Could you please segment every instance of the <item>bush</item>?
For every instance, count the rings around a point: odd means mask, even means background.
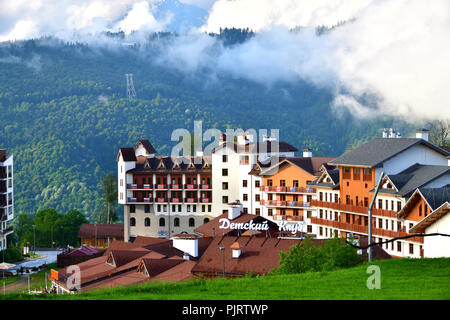
[[[355,249],[347,245],[344,239],[338,238],[329,239],[322,245],[318,245],[316,244],[308,238],[300,243],[293,246],[286,252],[280,252],[280,267],[272,271],[272,274],[283,274],[313,272],[325,272],[341,268],[347,268],[357,265],[361,260]]]
[[[11,263],[16,262],[22,259],[21,249],[15,247],[11,247],[4,250],[0,251],[0,259],[3,259],[3,253],[4,255],[5,262]]]

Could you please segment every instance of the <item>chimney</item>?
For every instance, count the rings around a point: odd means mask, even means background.
[[[400,132],[397,131],[396,138],[401,138],[401,136]]]
[[[448,161],[448,166],[450,166],[450,156],[447,157]]]
[[[196,156],[199,157],[203,156],[203,151],[196,151]]]
[[[396,134],[395,135],[395,130],[393,128],[389,128],[389,130],[388,137],[391,138],[395,138]]]
[[[226,134],[224,133],[220,133],[219,138],[219,145],[221,145],[225,143],[226,143]]]
[[[386,128],[384,128],[383,131],[382,136],[383,138],[387,138],[388,136],[388,134]]]
[[[242,204],[238,201],[240,200],[236,200],[234,203],[230,203],[230,208],[228,211],[228,219],[231,220],[232,220],[240,216],[243,208]]]
[[[186,252],[184,252],[183,257],[184,260],[190,260],[190,257],[188,253]]]
[[[277,141],[277,138],[273,136],[271,136],[263,135],[263,142],[270,141],[268,142]]]
[[[312,156],[312,149],[308,148],[304,148],[306,149],[303,149],[303,157],[306,158],[311,158]]]
[[[423,128],[421,129],[417,129],[416,132],[416,138],[426,140],[424,141],[428,141],[429,131],[428,129]]]
[[[194,257],[198,257],[198,238],[196,235],[190,234],[179,234],[174,236],[173,235],[173,239],[172,246],[177,249],[183,252],[184,253],[183,258],[186,259],[185,255],[188,255],[188,260],[190,254],[190,256]]]
[[[237,140],[238,144],[242,145],[246,145],[252,142],[253,142],[253,135],[252,135],[247,132],[243,133],[242,133],[237,136]]]
[[[241,248],[238,242],[234,242],[230,247],[232,250],[232,258],[238,259],[241,255]]]

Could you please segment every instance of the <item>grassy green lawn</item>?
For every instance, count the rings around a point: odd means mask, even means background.
[[[8,299],[149,299],[177,299],[181,300],[190,299],[238,300],[255,299],[269,300],[288,299],[450,299],[450,259],[393,259],[371,263],[380,266],[381,276],[381,289],[375,289],[369,290],[366,285],[366,281],[371,274],[366,273],[368,263],[349,269],[333,271],[326,273],[310,273],[290,275],[268,276],[253,278],[248,277],[235,279],[198,280],[181,283],[149,283],[134,286],[93,291],[72,295],[50,295],[34,296],[11,294],[0,297]]]

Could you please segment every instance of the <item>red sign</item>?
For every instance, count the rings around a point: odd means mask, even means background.
[[[179,189],[179,185],[177,184],[172,184],[171,188],[172,186],[172,189]]]
[[[179,199],[177,198],[172,198],[172,202],[179,202]]]

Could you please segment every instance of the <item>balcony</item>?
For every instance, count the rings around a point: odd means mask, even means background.
[[[168,202],[168,198],[164,197],[157,197],[155,200],[155,202],[160,203],[166,203]]]
[[[169,199],[171,203],[178,203],[182,202],[182,198],[171,198]]]
[[[307,188],[303,187],[299,187],[281,186],[263,186],[262,185],[261,190],[266,192],[281,193],[316,193],[316,188],[312,188],[308,187]]]
[[[204,189],[203,190],[207,189],[211,189],[211,185],[209,184],[201,184],[200,187],[200,189]]]
[[[127,184],[127,189],[136,190],[149,190],[153,189],[153,185],[151,184],[144,184],[140,185],[136,184]]]
[[[189,203],[193,203],[197,202],[196,199],[197,198],[184,198],[184,202]]]
[[[6,228],[1,231],[0,230],[0,235],[3,236],[9,235],[9,234],[13,233],[13,226],[9,226],[11,227]]]
[[[311,223],[319,225],[332,227],[338,229],[342,229],[346,231],[354,232],[366,235],[368,235],[368,226],[345,223],[338,221],[322,219],[315,217],[311,217]],[[401,237],[411,235],[407,233],[402,231],[398,231],[386,230],[372,227],[373,236],[377,236],[391,238]],[[423,243],[423,237],[412,237],[414,238],[405,239],[408,241]]]
[[[341,211],[352,212],[362,214],[368,214],[368,207],[352,205],[350,204],[345,204],[337,202],[330,202],[315,200],[311,200],[311,205],[317,207],[328,208]],[[373,215],[393,218],[397,218],[397,211],[388,210],[373,208],[372,213]]]
[[[303,216],[299,216],[281,215],[273,215],[273,219],[276,220],[281,221],[279,220],[292,221],[304,221],[304,220]]]
[[[168,189],[168,185],[166,184],[156,184],[155,183],[154,188],[160,190]]]
[[[363,178],[364,181],[372,181],[372,175],[364,175]]]
[[[175,190],[180,190],[182,189],[182,185],[178,184],[171,184],[170,187],[170,189]]]
[[[200,197],[199,202],[204,203],[211,203],[211,199],[209,198],[201,198]]]
[[[184,189],[195,190],[193,189],[198,189],[198,185],[196,184],[184,184]]]
[[[301,208],[305,207],[309,207],[311,205],[307,202],[291,201],[271,200],[262,200],[261,199],[260,204],[266,206],[285,207],[297,207]]]

